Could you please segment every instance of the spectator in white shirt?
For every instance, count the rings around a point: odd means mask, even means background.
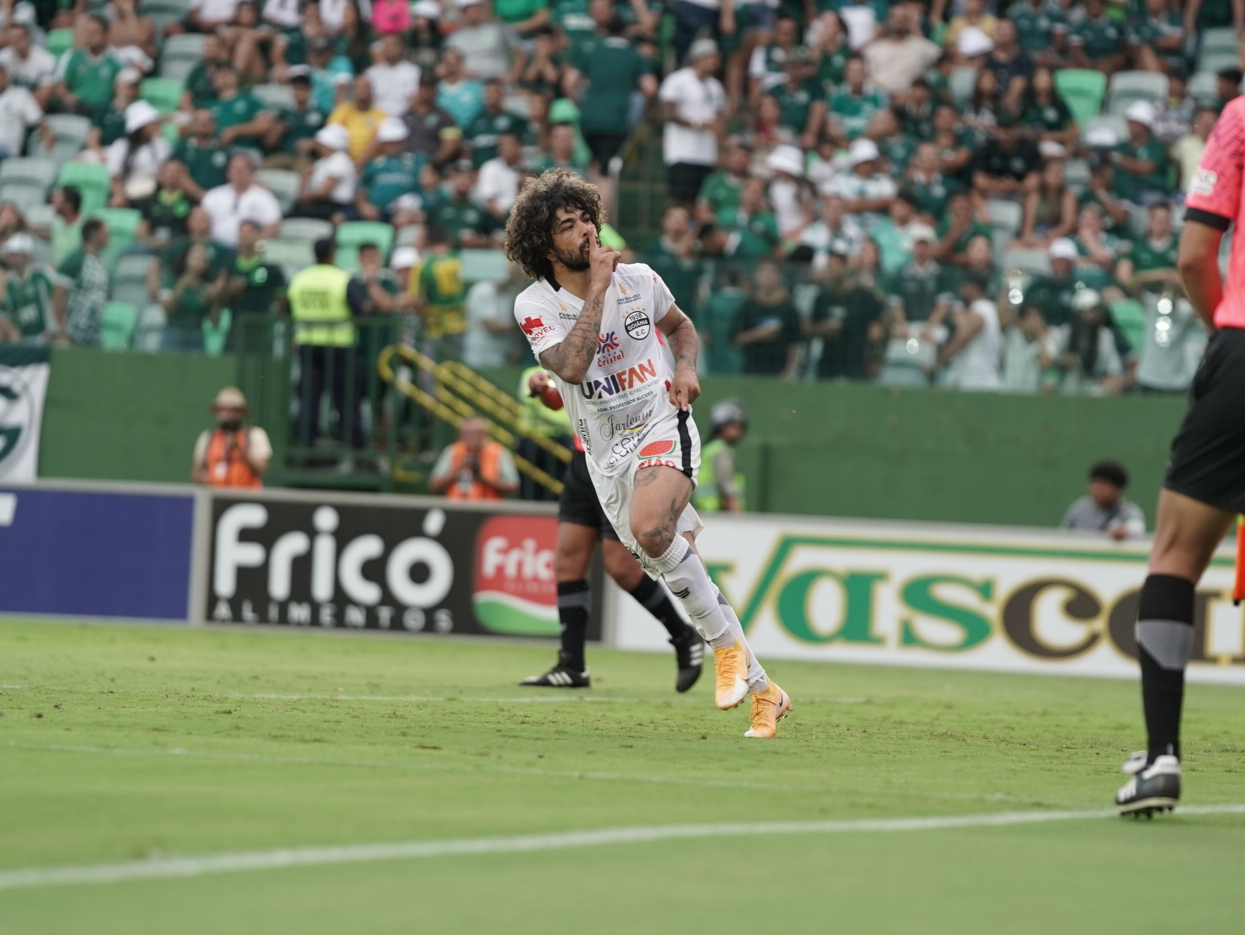
[[[949,341],[939,351],[933,368],[947,367],[944,380],[945,385],[964,390],[997,390],[1000,385],[1002,357],[1002,338],[998,311],[994,302],[987,298],[988,283],[984,277],[969,272],[961,282],[960,294],[963,304],[953,313],[954,333]]]
[[[456,0],[460,13],[459,26],[445,40],[445,49],[454,48],[463,54],[463,75],[482,81],[505,78],[510,68],[510,45],[513,40],[502,23],[489,17],[487,8],[481,0]]]
[[[692,43],[689,53],[690,64],[668,75],[659,90],[665,124],[663,135],[663,159],[668,168],[669,191],[671,198],[692,205],[704,180],[712,172],[717,162],[718,144],[724,133],[724,117],[727,105],[725,90],[714,76],[721,62],[717,46],[711,39],[700,39]]]
[[[358,179],[357,171],[348,151],[350,139],[347,129],[339,124],[327,124],[315,134],[314,139],[319,157],[305,176],[297,210],[299,215],[339,221],[344,219],[344,212],[353,203]]]
[[[509,275],[500,281],[483,280],[473,285],[467,292],[465,308],[468,326],[463,345],[463,363],[472,368],[502,366],[510,362],[511,352],[515,349],[518,330],[513,313],[514,298],[525,285],[524,277],[513,264],[508,264]]]
[[[379,107],[387,116],[400,118],[404,116],[409,108],[410,97],[419,87],[421,68],[403,57],[404,49],[402,35],[397,33],[389,33],[382,36],[380,42],[380,59],[366,71],[374,91],[375,106]]]
[[[50,146],[53,141],[51,132],[43,122],[44,112],[30,91],[25,88],[10,83],[7,71],[0,67],[0,159],[20,155],[27,130],[32,127],[41,126],[45,145]]]
[[[251,156],[239,153],[231,157],[227,169],[227,183],[205,192],[201,205],[211,219],[211,240],[236,248],[238,241],[238,230],[242,220],[252,220],[259,224],[264,238],[273,238],[277,236],[282,216],[280,207],[274,194],[254,180],[255,166]]]
[[[504,222],[517,196],[522,176],[522,144],[518,134],[508,131],[498,137],[498,156],[483,163],[479,171],[474,198],[500,222]]]
[[[241,0],[190,0],[186,22],[194,32],[205,33],[212,33],[221,28],[229,26],[234,19]],[[175,28],[168,31],[183,31]]]
[[[882,33],[867,46],[862,53],[871,81],[876,88],[888,94],[893,104],[904,104],[915,80],[920,77],[939,60],[943,52],[937,44],[925,38],[915,26],[913,13],[907,4],[891,6]]]
[[[172,147],[160,131],[160,114],[149,102],[140,100],[132,103],[125,110],[125,135],[112,143],[106,151],[106,161],[112,180],[111,206],[125,208],[130,202],[148,197],[156,191],[159,170],[172,154]]]
[[[24,23],[13,23],[8,30],[9,45],[0,50],[0,66],[8,75],[11,82],[27,89],[34,95],[40,106],[46,109],[55,82],[56,58],[44,48],[33,43],[29,26]]]

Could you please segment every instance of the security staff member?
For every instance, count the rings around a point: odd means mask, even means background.
[[[745,412],[737,401],[729,399],[715,404],[710,411],[712,438],[703,448],[699,480],[692,501],[696,510],[702,512],[741,512],[745,510],[744,495],[744,476],[736,470],[735,447],[746,434],[747,422]]]
[[[333,406],[338,415],[338,436],[342,441],[348,429],[352,449],[360,451],[364,446],[361,404],[364,372],[356,353],[357,330],[352,318],[368,313],[367,287],[335,265],[336,246],[332,239],[320,239],[313,244],[316,264],[297,273],[290,282],[287,297],[300,356],[298,438],[304,445],[313,446],[320,434],[320,402],[327,382],[331,389]]]

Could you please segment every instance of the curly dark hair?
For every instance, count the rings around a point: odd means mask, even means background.
[[[553,271],[548,255],[553,245],[553,223],[558,212],[565,208],[586,211],[599,231],[606,218],[598,189],[570,170],[557,167],[527,180],[512,207],[506,227],[506,240],[504,246],[507,258],[533,279],[551,279]]]

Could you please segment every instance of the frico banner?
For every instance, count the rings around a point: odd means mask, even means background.
[[[1145,576],[1148,542],[1118,544],[1102,539],[1047,530],[841,521],[776,516],[732,517],[709,516],[697,544],[717,583],[736,609],[758,655],[769,658],[897,664],[1024,672],[1136,677],[1134,630],[1139,590]],[[1245,684],[1245,610],[1231,604],[1232,554],[1228,547],[1220,550],[1197,591],[1197,621],[1190,679]],[[629,649],[667,650],[663,637],[633,601],[615,600],[617,646]]]
[[[27,482],[36,480],[41,426],[49,376],[49,349],[45,347],[12,347],[0,347],[0,480],[11,482]]]
[[[321,498],[267,493],[250,497],[213,496],[211,508],[210,560],[203,613],[205,621],[392,630],[410,632],[552,636],[558,633],[554,568],[556,521],[553,515],[500,513],[453,507],[444,501],[425,498]],[[600,639],[600,614],[596,612],[590,638]]]

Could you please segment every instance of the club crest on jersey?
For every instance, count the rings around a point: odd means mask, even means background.
[[[651,321],[643,308],[633,308],[628,311],[624,319],[624,328],[630,337],[637,340],[643,340],[649,336],[651,329]]]
[[[616,363],[623,359],[624,355],[615,332],[610,332],[599,335],[597,358],[597,365],[602,368]]]

